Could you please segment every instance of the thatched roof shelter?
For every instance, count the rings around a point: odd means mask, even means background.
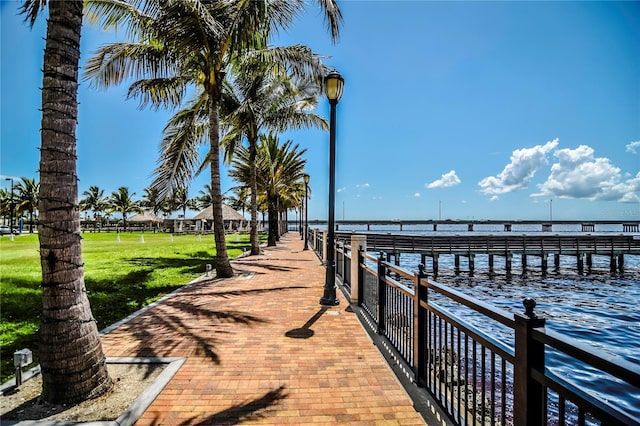
[[[127,223],[138,224],[147,224],[162,223],[163,219],[151,212],[144,211],[141,213],[133,216],[127,219]]]
[[[223,221],[226,222],[241,222],[246,221],[245,217],[241,214],[229,206],[223,203],[222,207]],[[213,210],[211,205],[196,215],[193,219],[198,220],[202,220],[213,221]]]

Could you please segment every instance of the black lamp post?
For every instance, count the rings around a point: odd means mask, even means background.
[[[14,207],[14,194],[13,196],[14,190],[14,182],[13,178],[6,178],[4,179],[11,182],[10,203],[10,222],[9,226],[10,230],[10,235],[13,234],[13,227]]]
[[[303,216],[304,200],[300,207],[297,211],[299,212],[299,230],[300,238],[302,241],[304,237],[303,234]]]
[[[303,179],[305,186],[305,196],[303,206],[304,204],[304,216],[305,214],[304,221],[304,240],[305,242],[303,250],[308,250],[308,193],[308,185],[310,178],[309,174],[304,174]]]
[[[325,93],[329,101],[330,107],[330,137],[329,176],[329,200],[328,225],[326,276],[323,296],[320,300],[320,305],[331,306],[339,305],[339,300],[336,296],[335,281],[335,260],[334,251],[335,229],[335,143],[336,121],[336,107],[342,95],[344,84],[344,80],[338,72],[334,70],[324,77],[325,89]]]

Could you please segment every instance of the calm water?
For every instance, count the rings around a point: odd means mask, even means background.
[[[527,273],[523,275],[519,256],[514,256],[512,276],[506,277],[503,260],[495,258],[495,276],[489,277],[488,256],[477,255],[475,259],[475,273],[473,277],[469,276],[466,259],[461,258],[461,274],[454,275],[454,256],[440,256],[438,282],[449,285],[481,300],[512,312],[523,312],[522,300],[526,297],[533,297],[537,301],[536,313],[547,319],[547,327],[605,351],[619,356],[640,366],[640,256],[625,256],[625,268],[624,273],[613,275],[609,271],[609,258],[604,256],[593,256],[593,268],[589,274],[578,275],[575,257],[561,256],[560,270],[554,273],[551,260],[548,274],[543,277],[540,271],[540,259],[533,256],[528,257]],[[585,365],[580,365],[560,354],[551,353],[547,358],[547,365],[554,373],[594,390],[640,420],[640,390],[628,387],[611,377],[605,376]],[[434,233],[431,226],[404,227],[404,233],[444,235],[448,233],[467,234],[466,225],[459,226],[438,226],[438,231]],[[399,265],[406,270],[417,271],[420,260],[420,255],[403,254]],[[451,305],[458,315],[486,328],[487,321],[476,314]],[[542,233],[539,226],[524,226],[515,226],[510,234],[527,233]],[[502,227],[476,226],[473,234],[489,233],[502,234]],[[555,226],[552,233],[579,232],[579,227]],[[595,229],[599,235],[603,232],[621,234],[619,226],[603,227]],[[384,232],[399,233],[399,227],[372,227],[370,232]],[[494,330],[486,331],[502,333],[505,341],[509,338],[508,331],[496,325]],[[348,228],[357,231],[366,231],[366,226]],[[427,273],[432,271],[430,261],[427,257]]]

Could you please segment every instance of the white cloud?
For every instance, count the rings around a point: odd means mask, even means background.
[[[491,197],[490,200],[490,201],[494,202],[492,201],[497,201],[499,200],[499,196],[497,195],[495,195]]]
[[[347,187],[340,187],[342,188],[338,188],[337,191],[339,193],[345,191],[346,191]]]
[[[627,144],[625,148],[626,152],[629,152],[634,154],[639,153],[640,153],[640,141],[635,141],[628,144]]]
[[[455,170],[451,170],[451,171],[442,175],[441,178],[425,185],[425,187],[430,188],[440,188],[451,187],[460,184],[460,180],[457,176]]]
[[[634,177],[623,182],[620,169],[612,164],[609,159],[604,157],[596,158],[592,147],[582,145],[574,149],[563,149],[556,151],[554,155],[558,161],[551,166],[551,173],[545,182],[539,186],[541,192],[532,196],[554,196],[562,198],[584,198],[592,200],[597,200],[627,202],[640,202],[640,172]]]
[[[363,183],[365,184],[359,184],[355,186],[358,188],[365,189],[370,187],[369,183]]]
[[[414,197],[418,198],[422,196],[421,195],[419,192],[415,192],[417,193],[414,193]]]
[[[495,176],[490,176],[485,178],[478,183],[482,192],[488,195],[494,195],[512,192],[522,188],[526,188],[537,171],[544,165],[548,163],[547,158],[547,154],[554,150],[560,141],[557,137],[556,139],[549,141],[544,145],[537,145],[533,147],[520,149],[513,151],[510,159],[510,163],[505,166],[501,173]]]

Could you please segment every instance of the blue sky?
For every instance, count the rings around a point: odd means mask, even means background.
[[[640,211],[640,2],[500,2],[342,1],[344,23],[339,41],[332,45],[316,4],[310,1],[307,13],[274,43],[309,45],[344,76],[346,84],[337,112],[336,219],[359,219],[549,219],[551,199],[554,219],[639,219]],[[125,101],[126,86],[97,91],[83,81],[79,95],[78,157],[79,192],[95,184],[108,194],[125,185],[139,197],[151,181],[163,125],[172,112],[139,110],[137,101]],[[38,178],[41,68],[45,29],[44,18],[31,31],[16,14],[17,2],[1,1],[1,185],[7,186],[6,176]],[[309,130],[281,134],[306,149],[307,168],[311,178],[310,218],[326,219],[328,191],[328,133]],[[119,37],[85,25],[82,37],[82,64],[101,45]],[[190,194],[196,197],[208,179],[208,172],[191,183]],[[328,118],[329,106],[322,98],[317,111]],[[223,190],[234,185],[223,170]]]

